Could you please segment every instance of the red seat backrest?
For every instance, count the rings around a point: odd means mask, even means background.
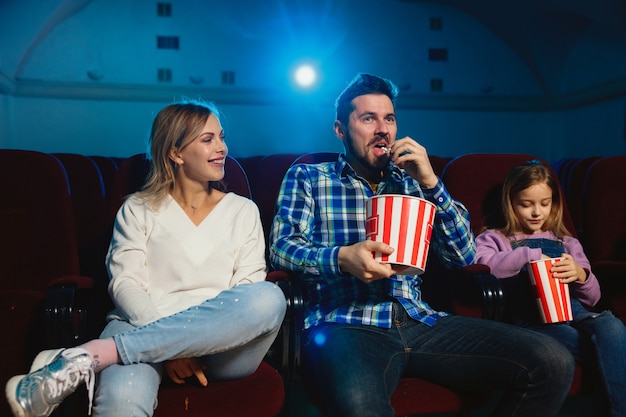
[[[150,168],[150,163],[145,154],[141,153],[128,157],[120,162],[112,188],[110,202],[110,218],[112,222],[124,199],[129,195],[141,189],[144,184]]]
[[[50,281],[64,275],[79,275],[79,263],[76,233],[69,182],[64,167],[58,159],[50,154],[32,151],[2,149],[0,153],[0,227],[3,235],[0,245],[0,263],[2,270],[1,288],[20,288],[45,291]]]
[[[46,347],[45,336],[48,329],[41,326],[44,316],[44,295],[52,281],[66,275],[78,276],[79,272],[79,260],[70,189],[66,173],[60,161],[50,154],[32,151],[2,149],[0,154],[0,228],[2,235],[0,242],[0,263],[2,270],[0,278],[0,331],[4,336],[5,343],[0,344],[0,354],[6,361],[0,368],[0,384],[4,384],[11,376],[26,372],[36,352]],[[9,405],[3,398],[0,402],[0,415],[11,415]]]
[[[564,192],[571,216],[578,235],[582,237],[584,233],[583,219],[584,213],[583,200],[582,202],[584,184],[588,168],[596,161],[601,158],[598,156],[592,156],[594,157],[581,158],[570,166],[569,174],[565,182]]]
[[[289,153],[284,154],[274,154],[263,157],[257,164],[254,172],[250,174],[252,194],[253,199],[259,207],[263,228],[267,237],[269,230],[273,218],[274,208],[281,183],[288,168],[301,154]]]
[[[453,159],[452,157],[443,157],[435,155],[429,155],[429,159],[434,171],[436,175],[441,177],[442,174],[445,167],[447,163]]]
[[[325,162],[329,162],[336,161],[338,157],[339,153],[335,152],[313,152],[311,153],[307,153],[302,155],[293,161],[292,165],[304,163],[302,164],[313,164]]]
[[[266,156],[264,155],[254,155],[256,156],[240,157],[235,157],[243,169],[247,176],[250,184],[251,191],[253,192],[252,177],[255,173],[257,168],[258,163]],[[253,200],[255,195],[252,195]]]
[[[252,196],[249,182],[247,174],[237,160],[227,155],[225,163],[225,172],[223,181],[227,192],[233,192],[237,194],[250,199]]]
[[[55,153],[54,155],[61,161],[68,175],[73,206],[77,235],[77,239],[81,274],[95,278],[103,278],[107,277],[105,266],[103,260],[108,248],[110,236],[110,229],[108,223],[108,199],[105,193],[104,182],[99,168],[93,159],[85,155],[66,153]]]
[[[99,169],[102,176],[105,191],[105,195],[108,201],[112,190],[113,184],[118,168],[118,163],[116,159],[111,157],[99,156],[90,156],[91,159],[97,164]]]
[[[593,163],[588,169],[583,192],[584,210],[584,242],[587,255],[592,262],[602,260],[626,261],[626,155],[621,155],[602,158]]]
[[[62,163],[68,176],[76,223],[79,247],[90,244],[99,237],[105,223],[107,210],[104,183],[98,166],[90,157],[78,154],[61,153],[54,154]]]
[[[532,159],[542,160],[530,154],[481,154],[477,153],[463,155],[453,159],[446,166],[442,175],[442,181],[450,192],[453,198],[463,203],[468,210],[470,215],[472,231],[477,235],[487,226],[494,227],[501,226],[502,221],[500,200],[502,184],[507,173],[514,167]],[[564,201],[564,222],[571,233],[576,234],[566,203]],[[547,166],[551,168],[546,162],[541,161]]]

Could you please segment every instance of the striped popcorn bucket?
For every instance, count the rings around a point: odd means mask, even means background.
[[[408,267],[401,272],[402,275],[411,275],[422,274],[425,270],[432,231],[432,226],[435,213],[435,205],[423,199],[411,196],[397,195],[378,195],[367,200],[366,236],[368,240],[383,242],[391,246],[396,250],[390,255],[385,255],[379,252],[374,252],[374,258],[379,261],[385,263],[399,264]]]
[[[536,300],[543,323],[555,323],[569,321],[573,319],[568,284],[563,283],[557,279],[554,279],[550,270],[553,264],[560,261],[561,258],[550,258],[528,263],[528,271],[531,283],[536,292],[537,298]]]

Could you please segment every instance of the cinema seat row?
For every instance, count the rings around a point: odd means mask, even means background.
[[[0,222],[4,235],[0,249],[3,272],[0,288],[0,331],[11,336],[14,343],[4,343],[0,351],[4,358],[13,358],[0,373],[1,385],[11,376],[27,370],[34,355],[43,348],[74,345],[98,335],[111,304],[106,291],[107,280],[104,261],[115,213],[126,195],[140,188],[149,166],[143,154],[122,158],[0,149]],[[292,410],[287,397],[299,379],[299,339],[301,298],[297,282],[289,274],[273,271],[267,277],[281,286],[290,306],[281,334],[256,373],[239,381],[213,383],[207,388],[163,383],[155,416],[291,416]],[[602,307],[611,308],[622,320],[626,319],[626,156],[586,159],[584,180],[568,182],[568,195],[580,202],[579,223],[574,225],[573,207],[567,211],[568,226],[580,235],[604,289]],[[479,233],[490,203],[506,172],[514,165],[536,157],[522,154],[468,154],[456,158],[432,156],[430,161],[453,195],[468,206],[474,231]],[[447,271],[431,259],[424,277],[424,295],[434,306],[457,313],[500,320],[506,307],[502,288],[485,266],[475,265],[459,271]],[[336,159],[336,153],[308,153],[304,154],[279,154],[227,159],[225,181],[229,190],[252,199],[259,207],[264,230],[269,231],[276,197],[284,172],[294,163],[309,163]],[[398,416],[443,413],[464,415],[490,401],[490,393],[458,392],[415,378],[403,378],[392,399]],[[85,403],[78,400],[68,402],[56,415],[86,415]],[[574,395],[589,393],[588,379],[579,368],[570,393]],[[0,414],[8,416],[8,406],[3,398],[0,404]],[[315,404],[315,392],[308,393]]]

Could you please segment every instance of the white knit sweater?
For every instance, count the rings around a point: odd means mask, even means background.
[[[117,308],[108,317],[126,320],[137,327],[199,304],[224,290],[239,284],[262,281],[266,278],[265,243],[258,208],[252,201],[229,192],[214,208],[200,225],[196,226],[170,195],[157,211],[151,211],[143,201],[134,194],[125,201],[118,212],[106,262],[110,277],[109,292]]]

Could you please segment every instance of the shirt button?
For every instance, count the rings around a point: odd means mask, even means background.
[[[441,204],[444,200],[443,197],[439,197],[438,200]]]

